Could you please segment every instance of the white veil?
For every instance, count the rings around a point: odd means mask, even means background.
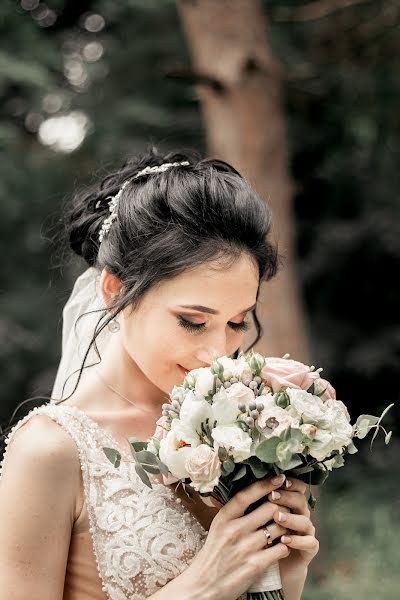
[[[63,309],[62,344],[62,353],[51,395],[53,404],[56,400],[65,399],[74,390],[82,363],[99,320],[106,315],[106,305],[100,291],[99,283],[100,279],[100,273],[95,267],[90,267],[76,279],[72,292]],[[96,339],[96,344],[101,356],[111,333],[108,327],[104,327]],[[85,367],[96,363],[100,361],[93,344],[85,362]],[[97,310],[96,313],[84,314],[92,310]],[[63,393],[63,387],[68,377],[66,385]],[[79,317],[85,314],[82,318],[78,321]]]

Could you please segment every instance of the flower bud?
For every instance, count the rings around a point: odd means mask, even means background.
[[[173,400],[172,403],[172,407],[178,411],[179,411],[181,407],[179,402],[177,400]]]
[[[225,381],[223,385],[226,390],[228,388],[231,387],[232,383],[231,385],[230,381]]]
[[[256,402],[252,401],[250,401],[248,406],[250,411],[252,411],[256,409]]]
[[[241,403],[239,403],[238,406],[239,410],[243,413],[247,412],[247,409],[245,404]]]
[[[254,419],[257,419],[259,415],[258,411],[257,410],[253,410],[250,412],[250,416]]]
[[[235,377],[233,377],[230,379],[230,383],[238,383],[239,380]]]
[[[257,382],[253,380],[249,383],[249,387],[254,390],[256,387],[257,389]]]
[[[243,380],[243,384],[247,386],[249,386],[252,380],[248,378],[247,378]]]
[[[251,417],[246,417],[244,420],[247,425],[252,428],[253,426],[254,428],[254,419]]]
[[[257,411],[262,412],[260,411],[264,410],[264,404],[261,402],[257,402],[256,406],[257,410]]]

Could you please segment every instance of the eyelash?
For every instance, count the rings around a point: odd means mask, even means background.
[[[178,320],[179,325],[191,332],[203,332],[206,328],[205,324],[194,324],[181,317]],[[238,323],[228,322],[229,326],[235,331],[246,331],[250,328],[250,324],[245,321],[240,322],[242,323]]]

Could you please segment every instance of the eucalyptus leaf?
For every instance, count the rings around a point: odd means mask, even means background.
[[[256,456],[263,462],[268,463],[272,463],[276,462],[277,458],[276,450],[281,441],[279,437],[272,437],[260,443],[256,449]]]
[[[225,472],[225,474],[229,474],[232,473],[235,467],[235,464],[233,460],[231,459],[227,459],[229,460],[225,460],[222,464],[222,467]]]
[[[347,447],[347,452],[350,454],[354,454],[358,452],[358,450],[354,443],[352,441]]]
[[[157,464],[160,471],[163,475],[167,478],[169,474],[169,471],[166,465],[158,458],[157,459]]]
[[[122,458],[120,453],[116,450],[112,448],[106,447],[102,447],[103,451],[109,461],[117,468],[119,467],[121,459]]]
[[[385,437],[385,444],[388,445],[392,436],[392,431],[390,431],[390,433],[389,431]]]
[[[237,472],[236,472],[234,476],[231,480],[231,482],[237,481],[246,475],[246,467],[245,465],[241,465]]]
[[[140,463],[140,464],[143,468],[146,471],[153,474],[157,474],[160,472],[158,466],[151,465],[144,463]]]
[[[155,466],[157,465],[157,457],[151,452],[146,450],[142,450],[138,452],[136,452],[136,458],[138,462],[143,463],[149,464]]]
[[[136,452],[140,451],[147,448],[147,442],[140,441],[133,438],[129,440],[131,447],[133,447]]]
[[[371,450],[374,441],[379,431],[379,426],[383,418],[394,405],[394,403],[392,403],[384,410],[378,420],[376,429],[372,438],[370,446]]]
[[[152,437],[152,439],[155,449],[156,447],[157,452],[159,452],[160,448],[160,440],[156,437]]]
[[[355,426],[355,436],[359,439],[364,439],[370,431],[371,427],[376,425],[380,419],[376,416],[364,414],[366,415],[360,415],[357,420]]]
[[[247,459],[244,463],[250,466],[252,472],[254,476],[258,479],[262,478],[267,474],[270,469],[270,465],[262,461],[258,457],[252,456]]]
[[[135,469],[137,473],[142,481],[147,487],[152,488],[152,485],[150,480],[146,472],[142,466],[138,463],[135,464]]]

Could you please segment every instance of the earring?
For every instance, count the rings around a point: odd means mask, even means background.
[[[120,329],[120,325],[118,321],[114,318],[108,323],[107,328],[113,333],[118,331]]]

